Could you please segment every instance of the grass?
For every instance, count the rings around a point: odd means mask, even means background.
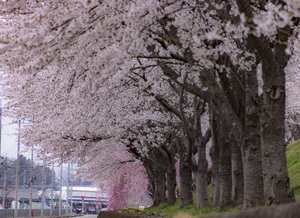
[[[168,218],[170,218],[174,217],[179,213],[183,213],[188,214],[192,216],[206,216],[220,213],[232,211],[236,211],[236,209],[229,208],[217,209],[212,209],[209,205],[203,208],[199,209],[197,209],[195,203],[192,204],[187,206],[183,209],[180,209],[179,206],[179,200],[177,200],[175,204],[171,206],[167,206],[166,204],[163,204],[159,206],[152,208],[148,208],[144,210],[144,213],[152,212],[156,214],[163,212],[167,214],[168,214]]]
[[[287,152],[286,150],[287,157],[287,161],[288,171],[290,179],[290,185],[294,190],[295,197],[296,199],[300,199],[300,140],[298,140],[287,147]]]
[[[171,218],[178,216],[179,217],[190,217],[187,215],[194,216],[207,216],[225,212],[236,211],[237,209],[230,208],[216,209],[212,209],[209,205],[204,208],[197,209],[195,203],[189,205],[182,209],[179,208],[179,200],[177,199],[176,203],[172,206],[168,206],[165,204],[156,207],[150,208],[145,208],[143,213],[149,213],[150,211],[156,214],[163,212],[168,214],[168,217]],[[287,164],[290,181],[291,188],[294,189],[295,198],[300,200],[300,139],[288,146],[286,151],[287,159]],[[211,194],[211,188],[209,185],[208,189],[208,193]],[[194,202],[196,202],[196,196],[193,192]]]
[[[237,209],[230,208],[230,207],[219,209],[212,209],[210,205],[207,205],[206,207],[199,209],[196,208],[196,195],[194,191],[193,194],[193,200],[194,204],[188,205],[182,209],[180,209],[180,203],[178,198],[175,204],[171,206],[167,206],[167,203],[163,204],[156,207],[146,208],[144,209],[144,213],[147,213],[152,212],[156,214],[163,212],[167,214],[168,214],[168,218],[172,218],[176,216],[176,215],[180,213],[182,215],[179,217],[183,217],[183,213],[192,216],[206,216],[221,213],[233,211],[237,211]],[[210,184],[208,188],[209,194],[211,193],[211,188]]]

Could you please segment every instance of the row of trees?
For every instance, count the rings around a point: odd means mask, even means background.
[[[20,163],[20,169],[19,173],[20,177],[19,182],[19,187],[29,188],[30,187],[30,183],[31,175],[30,177],[31,167],[32,169],[33,175],[32,174],[33,182],[33,186],[40,188],[42,187],[42,174],[43,166],[37,163],[34,163],[33,168],[32,168],[31,164],[31,160],[22,155],[21,154],[19,159]],[[4,186],[4,180],[6,180],[6,188],[11,191],[15,190],[16,186],[16,172],[17,160],[8,158],[1,160],[0,173],[0,187],[3,188]],[[52,172],[50,168],[46,166],[45,168],[45,172],[46,178],[45,180],[46,184],[45,185],[49,187],[51,186],[52,176]],[[55,176],[54,179],[55,181]]]
[[[64,161],[73,158],[83,167],[80,171],[100,186],[104,185],[108,189],[115,208],[125,205],[125,201],[147,190],[152,194],[154,206],[163,203],[173,204],[176,199],[175,190],[177,185],[180,190],[180,206],[183,207],[193,202],[192,191],[195,182],[197,197],[197,207],[203,207],[209,203],[207,190],[208,144],[211,140],[210,156],[212,164],[212,207],[239,206],[246,208],[264,204],[279,204],[294,201],[294,195],[290,188],[285,155],[285,138],[286,90],[294,100],[289,112],[294,113],[299,109],[298,86],[286,86],[286,75],[295,80],[299,79],[299,68],[296,61],[299,56],[299,3],[293,0],[277,1],[252,1],[236,0],[232,1],[156,0],[79,1],[33,1],[12,1],[0,3],[2,16],[1,27],[4,31],[0,33],[2,69],[1,82],[5,88],[3,94],[10,102],[7,106],[8,115],[17,117],[22,116],[31,122],[22,131],[24,143],[31,147],[33,143],[40,154],[46,153],[48,158]],[[122,189],[124,196],[117,195]],[[147,174],[149,184],[144,182]],[[177,174],[175,165],[179,162]],[[120,199],[118,205],[114,199]]]

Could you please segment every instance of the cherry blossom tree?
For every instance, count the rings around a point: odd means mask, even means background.
[[[292,66],[299,55],[295,51],[299,50],[299,4],[297,0],[274,1],[252,1],[236,0],[231,2],[182,0],[146,1],[119,0],[112,2],[108,0],[66,1],[31,0],[21,1],[12,0],[0,2],[1,28],[0,38],[1,62],[1,82],[5,87],[2,94],[10,101],[7,107],[7,114],[16,117],[21,116],[30,121],[23,129],[23,140],[28,146],[39,145],[37,149],[63,161],[71,158],[91,169],[93,164],[87,165],[88,160],[95,160],[114,150],[122,151],[134,148],[145,162],[158,158],[151,150],[162,149],[164,142],[168,141],[166,135],[177,126],[177,153],[182,163],[191,162],[195,150],[194,146],[201,138],[197,104],[205,101],[209,106],[213,144],[212,152],[213,174],[213,206],[241,205],[241,198],[245,208],[266,203],[271,204],[286,203],[294,200],[290,189],[286,166],[284,142],[285,98],[285,70],[289,60]],[[114,188],[126,184],[124,175],[132,175],[120,169]],[[191,178],[190,165],[186,163],[186,169],[181,169],[181,174]],[[124,140],[131,139],[135,138],[133,147],[124,147]],[[202,182],[206,165],[202,154],[201,170]],[[149,176],[154,165],[144,166]],[[156,183],[165,177],[165,172],[156,171],[162,176]],[[189,196],[183,206],[191,202]],[[108,168],[115,169],[114,164],[109,164]],[[165,192],[160,190],[163,200]],[[289,110],[296,107],[288,105]],[[203,199],[200,207],[206,203]],[[187,196],[191,195],[188,187]]]
[[[148,189],[148,177],[142,163],[133,158],[127,151],[125,154],[123,150],[123,154],[120,152],[116,152],[111,155],[107,155],[108,158],[101,159],[97,158],[92,161],[87,162],[86,164],[81,166],[78,173],[81,175],[85,175],[89,180],[94,182],[99,187],[101,187],[101,190],[106,190],[108,197],[108,209],[116,210],[122,208],[129,206],[135,206],[139,204],[147,203],[147,196],[149,196]]]
[[[286,86],[286,92],[287,96],[286,103],[287,107],[286,114],[286,128],[287,126],[286,133],[286,138],[287,142],[291,142],[300,138],[300,133],[299,124],[300,122],[299,117],[299,110],[300,106],[299,104],[298,93],[299,89],[294,85],[297,84],[300,80],[299,75],[300,75],[299,56],[299,52],[296,51],[296,55],[295,53],[290,59],[286,70],[287,71]],[[294,42],[297,43],[297,41]]]

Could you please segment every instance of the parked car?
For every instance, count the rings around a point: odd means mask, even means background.
[[[75,211],[76,213],[77,214],[83,213],[82,212],[82,207],[81,206],[77,206]]]
[[[94,207],[90,207],[89,209],[88,207],[87,214],[96,214],[96,209]]]
[[[101,211],[107,211],[107,206],[106,205],[102,205]]]

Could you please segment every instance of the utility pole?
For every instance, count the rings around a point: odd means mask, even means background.
[[[63,164],[61,164],[61,173],[60,178],[61,176],[60,185],[60,191],[59,206],[59,216],[61,216],[62,202],[62,184],[63,170]]]
[[[6,180],[7,166],[7,158],[6,156],[4,163],[4,170],[5,168],[4,173],[4,184],[2,192],[2,206],[4,210],[5,208],[5,202],[6,188]]]
[[[33,155],[34,149],[32,144],[31,160],[31,164],[30,177],[30,200],[29,205],[30,203],[29,208],[29,217],[33,216],[32,215],[32,199],[33,183],[33,179],[34,181],[33,174]]]
[[[52,171],[51,175],[52,173],[51,178],[51,202],[50,206],[51,204],[50,212],[50,216],[54,215],[53,214],[53,199],[54,195],[53,197],[54,182],[54,163],[52,163]]]
[[[25,190],[26,176],[26,168],[24,168],[23,171],[23,190]],[[22,201],[22,205],[23,207],[25,202],[23,201],[25,201],[23,196]]]
[[[70,161],[68,161],[68,167],[67,171],[68,169],[67,176],[67,205],[66,214],[68,214],[69,206],[69,202],[70,194],[69,196],[70,182]]]
[[[20,147],[20,133],[21,121],[19,118],[18,123],[18,141],[17,158],[16,175],[16,188],[15,192],[16,190],[15,199],[15,205],[14,218],[17,218],[18,216],[18,202],[19,194],[18,196],[19,188],[19,171],[20,165],[19,167],[20,163],[19,157]]]
[[[45,152],[44,150],[43,161],[42,176],[42,191],[41,202],[42,204],[41,207],[42,205],[41,210],[41,215],[43,218],[44,214],[45,198]]]
[[[71,160],[71,214],[73,210],[73,160]]]

